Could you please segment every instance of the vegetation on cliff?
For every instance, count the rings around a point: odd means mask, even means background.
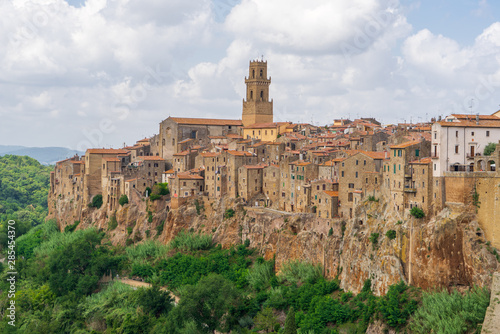
[[[24,234],[34,226],[41,224],[47,215],[48,212],[47,201],[48,192],[50,188],[50,172],[54,168],[49,166],[44,166],[34,159],[26,156],[19,156],[7,155],[0,158],[0,249],[3,249],[7,243],[6,223],[11,219],[16,221],[16,234],[18,237]]]
[[[295,327],[302,333],[338,333],[343,332],[364,333],[370,322],[377,319],[394,329],[424,328],[436,310],[447,308],[446,317],[441,316],[443,323],[449,321],[468,329],[474,329],[482,320],[487,304],[487,293],[475,290],[460,303],[458,295],[451,295],[451,301],[438,294],[424,294],[424,303],[420,306],[420,290],[407,286],[402,282],[390,287],[386,296],[376,298],[371,291],[372,282],[368,279],[359,295],[339,290],[339,280],[325,280],[322,267],[298,261],[287,263],[277,274],[273,261],[266,261],[246,243],[225,249],[213,244],[209,235],[184,231],[167,245],[151,240],[130,247],[116,247],[107,242],[104,233],[92,229],[59,232],[52,221],[35,228],[17,240],[19,253],[25,257],[17,259],[18,289],[16,296],[18,332],[99,333],[211,333],[215,331],[295,333]],[[142,277],[153,284],[153,288],[135,290],[117,281],[107,285],[97,282],[105,274],[118,275],[129,274]],[[4,269],[1,279],[0,311],[3,315],[9,299],[5,296],[7,288]],[[175,306],[169,294],[159,289],[160,285],[166,286],[181,299]],[[0,332],[7,333],[12,329],[4,318],[0,323]],[[469,316],[460,324],[457,320],[465,311]]]

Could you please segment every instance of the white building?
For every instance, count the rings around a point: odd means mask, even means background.
[[[488,143],[492,142],[497,143],[500,139],[500,110],[492,115],[468,115],[454,114],[447,116],[444,120],[436,122],[432,125],[432,141],[431,152],[434,177],[442,177],[444,172],[463,171],[473,171],[474,161],[474,156],[483,154],[484,149]]]

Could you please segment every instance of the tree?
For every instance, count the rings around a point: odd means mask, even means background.
[[[297,334],[297,329],[295,321],[295,314],[294,309],[295,308],[291,307],[290,308],[285,321],[284,334]]]
[[[217,274],[211,274],[201,279],[196,285],[190,285],[186,286],[178,306],[174,310],[178,312],[176,316],[177,322],[181,321],[185,323],[191,320],[195,322],[199,332],[212,333],[216,331],[225,332],[228,330],[230,309],[237,306],[240,300],[240,294],[232,282]]]
[[[415,206],[410,211],[410,213],[413,217],[418,218],[423,218],[425,215],[424,211],[421,209]]]
[[[90,206],[92,207],[99,208],[102,206],[103,202],[102,194],[98,194],[93,197],[92,202]]]
[[[269,307],[265,308],[257,314],[254,320],[255,327],[258,331],[263,330],[267,333],[274,331],[274,330],[277,325],[279,326],[279,323],[276,317],[273,312],[272,308]]]
[[[488,143],[484,150],[484,153],[482,153],[486,156],[489,156],[495,151],[496,147],[497,144],[492,142],[493,143]]]
[[[129,203],[128,196],[125,194],[124,194],[120,196],[119,200],[119,204],[122,206]]]

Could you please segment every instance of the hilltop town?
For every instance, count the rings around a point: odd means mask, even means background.
[[[427,217],[433,217],[445,208],[460,212],[475,212],[486,239],[496,247],[500,247],[500,239],[498,231],[500,174],[496,168],[500,159],[500,146],[486,157],[483,150],[491,143],[498,143],[500,139],[500,111],[487,115],[454,114],[424,123],[383,125],[374,118],[346,119],[335,119],[331,125],[319,126],[286,122],[275,122],[273,118],[273,102],[270,98],[271,79],[267,73],[267,61],[250,61],[241,119],[215,119],[170,117],[160,122],[158,135],[137,141],[136,145],[115,149],[91,148],[83,155],[58,162],[51,175],[49,200],[52,213],[58,209],[58,201],[70,202],[80,208],[87,208],[96,196],[102,195],[103,206],[109,214],[119,208],[119,199],[125,195],[129,198],[148,198],[160,184],[168,184],[170,195],[159,198],[170,209],[177,209],[192,198],[220,199],[225,198],[237,199],[250,207],[257,207],[284,212],[298,212],[314,214],[318,219],[336,222],[355,218],[356,207],[367,200],[378,201],[381,197],[390,203],[389,209],[403,220],[414,207],[420,208]]]

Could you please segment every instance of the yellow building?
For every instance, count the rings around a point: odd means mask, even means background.
[[[289,122],[276,122],[272,123],[259,123],[253,124],[247,127],[243,127],[243,138],[250,138],[259,139],[263,141],[268,141],[272,142],[276,140],[278,136],[286,132],[287,128],[291,123]]]

